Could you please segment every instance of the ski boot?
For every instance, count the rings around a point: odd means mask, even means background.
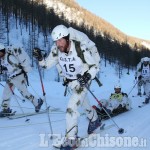
[[[80,144],[78,140],[78,138],[74,138],[76,139],[66,139],[62,145],[61,144],[60,150],[72,150],[77,148],[81,145]]]
[[[12,109],[8,108],[6,109],[4,108],[0,113],[0,117],[3,117],[10,116],[12,112]]]
[[[43,101],[40,97],[40,99],[38,99],[38,104],[35,108],[35,112],[39,112],[42,105],[43,105]]]
[[[93,121],[93,122],[90,120],[88,128],[88,134],[94,133],[92,132],[97,129],[97,128],[101,126],[101,120],[98,116],[97,120]]]
[[[150,98],[146,98],[145,100],[145,104],[148,104],[150,99]]]
[[[138,92],[137,95],[140,96],[142,95],[141,92]]]

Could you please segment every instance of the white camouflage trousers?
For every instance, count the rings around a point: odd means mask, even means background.
[[[69,100],[66,112],[66,136],[69,138],[75,137],[77,135],[78,129],[78,118],[80,115],[78,111],[78,109],[81,107],[79,106],[83,106],[84,109],[88,118],[92,121],[95,121],[98,117],[96,112],[90,105],[89,101],[87,97],[87,89],[85,88],[84,87],[82,91],[80,91],[77,87],[72,90],[72,94]]]
[[[143,80],[145,83],[145,88],[146,98],[149,98],[150,100],[150,79],[143,79]]]
[[[4,107],[6,109],[10,107],[10,99],[13,94],[13,92],[15,88],[16,87],[22,95],[24,97],[32,102],[34,106],[37,106],[38,105],[38,101],[33,95],[29,93],[27,87],[26,82],[26,78],[25,80],[24,74],[20,74],[22,75],[19,75],[10,80],[10,82],[5,84],[4,90],[2,96],[2,100],[1,105],[3,110]]]
[[[143,89],[145,93],[145,84],[144,80],[138,80],[138,84],[137,85],[138,89],[138,93],[141,93],[141,88],[143,85]]]

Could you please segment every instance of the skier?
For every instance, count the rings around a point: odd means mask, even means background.
[[[33,95],[28,92],[27,87],[28,78],[27,73],[32,69],[30,65],[30,59],[26,52],[24,51],[22,47],[17,47],[19,46],[13,47],[12,45],[5,48],[3,44],[0,44],[0,55],[1,61],[3,66],[7,68],[7,73],[8,77],[4,89],[2,97],[1,105],[2,109],[0,113],[0,116],[3,117],[10,115],[11,115],[12,111],[12,109],[10,109],[10,99],[13,93],[14,88],[16,87],[24,97],[31,101],[35,107],[35,111],[38,113],[43,103],[43,101],[40,97],[40,99],[35,98]]]
[[[146,95],[145,90],[145,85],[142,79],[141,81],[141,78],[138,78],[138,68],[135,73],[135,80],[137,83],[138,92],[137,95],[141,96],[142,94],[141,89],[143,85],[143,91],[144,89],[143,95]],[[142,58],[141,61],[138,63],[137,68],[141,67]]]
[[[121,86],[120,84],[116,84],[114,87],[114,90],[115,92],[111,94],[111,95],[108,100],[104,99],[99,102],[103,105],[103,106],[105,110],[106,110],[108,114],[112,116],[115,115],[116,115],[127,110],[130,110],[131,108],[131,100],[129,99],[127,94],[121,91]],[[98,105],[97,107],[95,106],[92,107],[95,108],[97,110],[97,114],[106,114],[106,113],[102,108],[102,107]]]
[[[107,109],[111,110],[111,112],[116,109],[125,107],[128,111],[129,110],[131,109],[131,103],[130,99],[129,99],[127,94],[121,91],[121,86],[122,85],[118,84],[114,86],[114,90],[115,92],[111,94],[110,99],[109,97],[109,102],[108,102],[109,104],[107,108]]]
[[[76,143],[77,139],[78,125],[77,121],[79,114],[78,110],[79,106],[83,106],[88,117],[90,121],[89,120],[88,130],[88,134],[90,134],[97,128],[101,125],[101,121],[98,117],[96,112],[90,105],[87,96],[87,90],[85,86],[89,86],[91,82],[91,80],[95,78],[96,75],[99,70],[99,67],[100,57],[97,51],[97,49],[94,42],[91,41],[87,36],[87,35],[71,27],[67,28],[66,26],[62,25],[57,25],[53,30],[51,35],[54,42],[54,44],[48,57],[44,60],[39,49],[40,48],[35,48],[33,54],[39,61],[39,64],[45,68],[50,68],[54,65],[59,65],[61,68],[63,76],[65,81],[68,85],[72,91],[72,94],[68,103],[68,105],[66,111],[66,138],[64,142],[60,147],[61,150],[68,148],[68,150],[72,148],[72,144],[71,146],[70,143]],[[77,74],[81,74],[81,78],[77,78]],[[91,52],[94,52],[94,56],[92,56]],[[81,57],[79,55],[79,48],[81,53],[80,52]]]
[[[144,90],[146,94],[145,97],[146,97],[145,99],[145,103],[149,103],[150,99],[150,58],[146,57],[145,57],[141,59],[141,63],[137,66],[137,75],[138,79],[142,81],[144,85]]]

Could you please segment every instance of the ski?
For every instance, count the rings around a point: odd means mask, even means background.
[[[132,95],[132,97],[142,97],[142,95]]]
[[[47,113],[48,109],[44,109],[46,110],[42,110],[37,113],[36,112],[32,112],[21,114],[16,114],[12,116],[6,116],[10,119],[17,119],[26,117],[31,116],[37,115],[40,114]],[[58,108],[51,108],[50,110],[49,108],[49,113],[59,111],[61,110]]]
[[[54,150],[76,150],[82,147],[83,148],[85,144],[85,142],[88,142],[92,140],[92,137],[94,140],[94,137],[98,135],[99,134],[100,134],[109,129],[115,126],[114,124],[108,125],[106,126],[105,122],[104,124],[103,124],[92,133],[91,134],[87,134],[81,137],[79,137],[77,142],[78,144],[78,146],[72,146],[72,148],[68,149],[62,148],[62,149],[58,147],[56,147],[53,145]]]

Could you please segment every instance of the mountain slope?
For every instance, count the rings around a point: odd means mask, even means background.
[[[128,42],[128,43],[130,46],[134,46],[136,42],[137,47],[138,46],[142,46],[146,47],[150,49],[150,47],[149,45],[148,47],[143,44],[143,40],[146,45],[150,44],[150,41],[149,41],[142,39],[137,39],[139,38],[129,36],[125,34],[121,31],[119,30],[111,24],[103,19],[97,16],[85,9],[81,7],[73,0],[37,0],[47,5],[47,8],[53,8],[58,15],[61,16],[62,12],[64,16],[68,21],[77,23],[79,25],[83,24],[89,26],[90,29],[91,27],[95,29],[95,34],[96,34],[100,32],[101,34],[101,35],[105,36],[105,34],[109,34],[112,39],[115,39],[119,41],[120,43],[124,42]]]

